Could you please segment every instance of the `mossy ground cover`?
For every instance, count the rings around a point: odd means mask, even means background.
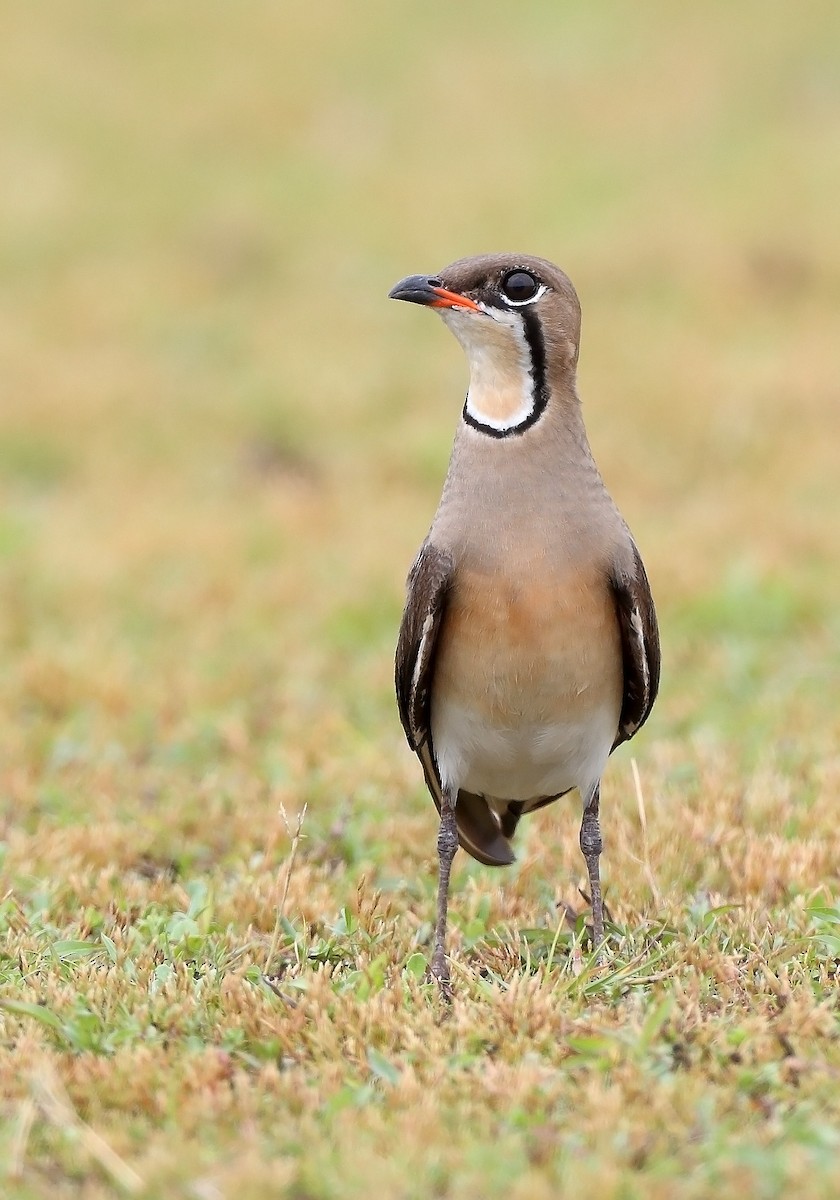
[[[8,1197],[466,1197],[835,1197],[840,1189],[838,613],[837,320],[840,297],[840,19],[832,3],[789,12],[751,4],[561,6],[345,5],[14,6],[4,17],[0,70],[0,1164]],[[569,270],[584,303],[581,388],[595,456],[641,544],[659,606],[664,644],[663,690],[649,726],[611,762],[602,793],[610,954],[600,969],[589,960],[576,803],[564,801],[524,823],[518,864],[502,874],[457,859],[452,904],[455,1001],[448,1008],[425,981],[435,884],[435,814],[395,717],[390,668],[405,573],[435,506],[465,379],[458,349],[436,321],[385,301],[394,280],[465,254],[506,247],[546,254]]]

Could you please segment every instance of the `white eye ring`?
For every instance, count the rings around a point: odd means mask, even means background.
[[[504,305],[517,308],[527,306],[536,302],[547,292],[548,289],[546,284],[540,284],[534,295],[524,300],[517,301],[503,295]]]

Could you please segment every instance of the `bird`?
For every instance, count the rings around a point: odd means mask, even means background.
[[[582,804],[579,844],[588,870],[594,954],[600,955],[605,938],[601,875],[600,783],[608,757],[643,726],[658,695],[661,647],[655,607],[641,555],[595,464],[586,433],[576,384],[581,318],[579,298],[567,274],[542,257],[504,253],[461,258],[434,275],[410,275],[393,286],[388,297],[434,309],[462,346],[470,368],[468,385],[437,512],[409,572],[394,664],[398,710],[409,746],[417,755],[439,814],[437,908],[430,974],[448,1000],[453,997],[446,942],[450,873],[458,845],[484,865],[501,867],[514,862],[513,839],[520,819],[577,788]]]

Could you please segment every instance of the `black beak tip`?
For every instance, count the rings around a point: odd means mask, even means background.
[[[398,282],[388,293],[389,298],[414,303],[427,305],[433,303],[437,298],[432,287],[441,285],[439,281],[423,275],[411,275]]]

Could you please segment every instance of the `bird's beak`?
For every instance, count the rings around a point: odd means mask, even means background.
[[[395,285],[389,293],[389,298],[420,304],[435,308],[457,308],[481,312],[480,306],[466,296],[445,289],[436,278],[419,275],[414,275],[405,278]]]

